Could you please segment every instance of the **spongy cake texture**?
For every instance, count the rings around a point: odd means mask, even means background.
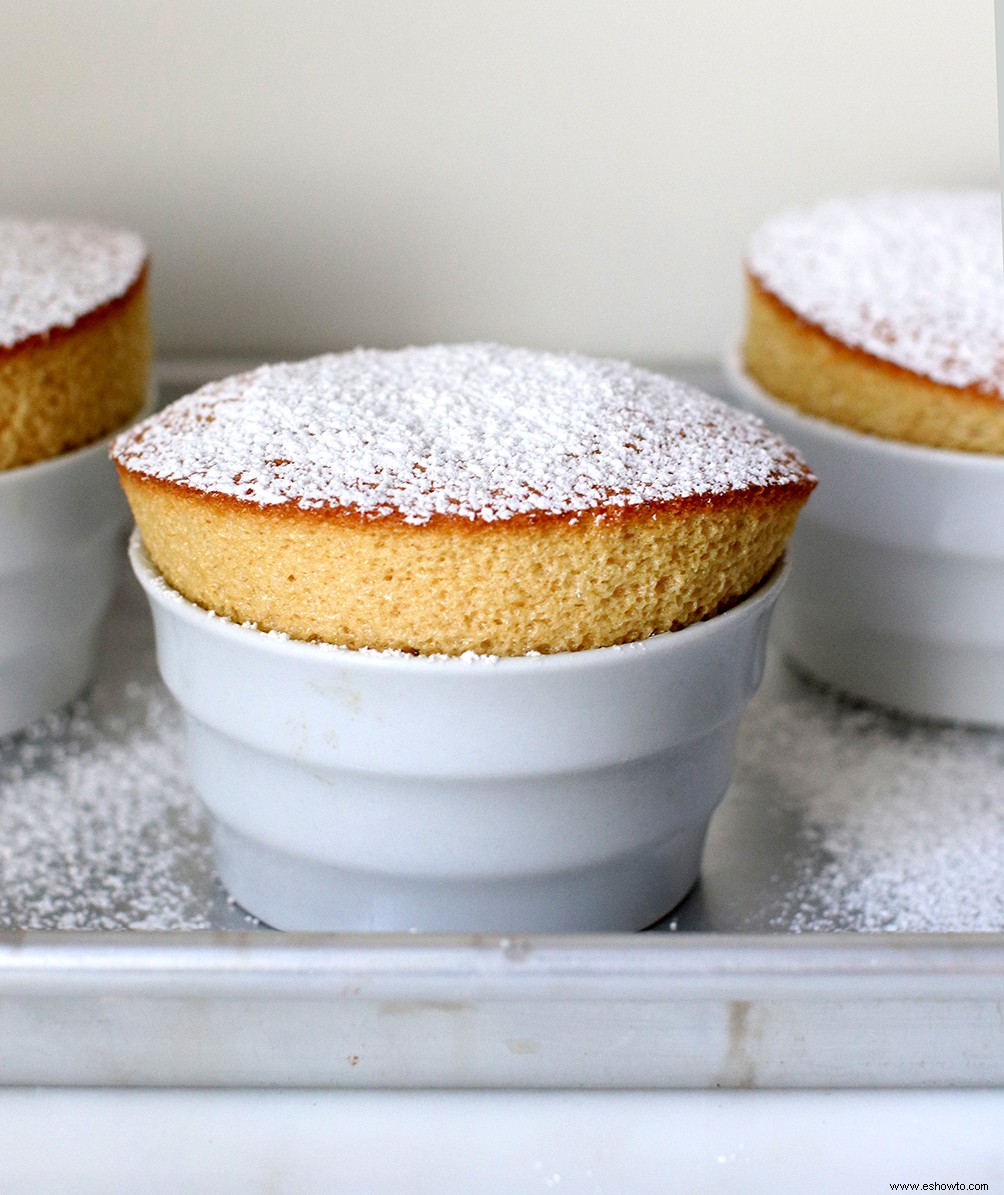
[[[572,650],[635,640],[709,616],[740,599],[773,568],[813,483],[804,463],[758,421],[677,382],[616,362],[484,345],[461,345],[329,355],[292,365],[273,366],[204,388],[116,439],[112,450],[150,556],[170,584],[191,600],[237,621],[348,646],[423,652],[518,654]]]
[[[28,464],[89,444],[122,426],[141,411],[147,396],[151,351],[147,290],[147,254],[141,240],[132,233],[77,223],[0,220],[0,470]]]
[[[807,413],[877,436],[947,449],[993,453],[1004,453],[1004,298],[1000,198],[996,192],[975,190],[887,193],[850,200],[832,200],[806,210],[786,212],[767,222],[752,238],[748,255],[749,311],[744,351],[746,370],[767,391]]]

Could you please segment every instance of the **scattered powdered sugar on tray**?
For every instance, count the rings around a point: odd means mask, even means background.
[[[175,704],[155,678],[135,675],[128,679],[100,682],[84,697],[65,710],[43,717],[24,732],[0,739],[0,926],[23,929],[110,929],[161,930],[209,928],[214,884],[208,837],[202,812],[187,782],[181,718]]]
[[[409,523],[422,524],[439,515],[491,521],[536,514],[568,514],[733,492],[751,487],[804,483],[809,473],[795,453],[756,419],[683,383],[615,361],[480,344],[330,354],[294,364],[277,364],[209,385],[137,425],[113,442],[112,456],[129,471],[261,506],[292,504],[302,509],[345,509],[376,516],[399,514]]]
[[[833,199],[806,210],[785,212],[766,223],[752,238],[748,256],[749,272],[768,290],[797,313],[845,343],[938,382],[957,387],[975,386],[985,393],[1004,397],[1004,276],[1000,198],[997,190],[884,193],[856,199]]]
[[[9,348],[34,335],[46,333],[57,327],[70,327],[82,316],[124,294],[139,275],[147,255],[143,241],[133,233],[88,224],[64,222],[35,222],[0,219],[0,346]]]
[[[739,780],[769,793],[801,822],[801,842],[794,864],[795,880],[773,914],[773,924],[796,932],[833,930],[959,932],[1004,931],[1004,735],[990,730],[922,724],[814,690],[803,697],[752,704],[741,733]]]

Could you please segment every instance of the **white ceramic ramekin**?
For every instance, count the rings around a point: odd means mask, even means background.
[[[77,696],[93,675],[98,630],[119,577],[123,530],[129,514],[104,440],[76,451],[23,467],[0,471],[0,736],[23,728],[36,718]]]
[[[727,362],[731,389],[737,402],[757,415],[804,454],[820,483],[801,518],[791,546],[792,577],[779,608],[775,628],[782,650],[801,668],[848,693],[917,716],[993,725],[1004,725],[1004,458],[924,448],[869,436],[802,414],[769,396],[744,373],[737,352]]]
[[[187,715],[191,779],[212,816],[217,863],[223,881],[236,901],[273,927],[299,930],[596,931],[641,929],[669,911],[694,884],[709,818],[729,784],[737,723],[761,676],[769,617],[781,585],[782,569],[737,607],[707,622],[625,646],[531,658],[427,657],[350,650],[295,641],[228,622],[184,600],[154,570],[136,533],[129,548],[133,567],[152,604],[161,674]]]

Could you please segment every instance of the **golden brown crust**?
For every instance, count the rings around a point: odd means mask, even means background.
[[[542,511],[519,513],[491,523],[454,514],[434,513],[421,525],[434,529],[451,529],[458,534],[473,533],[490,526],[496,534],[545,525],[568,526],[586,519],[605,523],[638,521],[646,522],[655,517],[680,516],[696,512],[723,511],[735,505],[785,506],[794,501],[804,503],[817,483],[807,469],[798,480],[786,481],[770,486],[752,485],[742,490],[686,496],[669,501],[628,505],[610,503],[591,511],[572,514]],[[253,500],[188,486],[182,481],[168,481],[125,466],[116,460],[116,467],[123,485],[129,480],[147,487],[162,487],[169,493],[192,498],[234,513],[253,511],[271,517],[285,517],[358,525],[377,523],[384,527],[412,525],[400,511],[378,513],[339,506],[301,506],[291,500],[264,505]]]
[[[595,514],[559,515],[490,522],[446,517],[417,527],[396,518],[256,505],[131,473],[120,466],[118,471],[149,553],[170,584],[190,600],[236,621],[347,646],[456,654],[466,651],[504,655],[575,650],[633,641],[709,617],[740,600],[770,572],[782,552],[813,481],[645,508],[607,508]]]
[[[88,445],[126,424],[143,410],[147,397],[152,350],[151,345],[148,290],[149,269],[146,263],[127,292],[83,315],[69,327],[57,327],[0,350],[0,469],[19,467]]]
[[[938,448],[981,453],[1004,453],[1004,401],[974,386],[960,388],[939,383],[838,340],[794,311],[747,271],[748,311],[743,355],[746,371],[768,393],[805,413],[872,435]]]

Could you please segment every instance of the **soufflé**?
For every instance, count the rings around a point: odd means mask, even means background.
[[[769,394],[807,414],[875,436],[949,450],[993,454],[1004,454],[1004,343],[1000,197],[994,190],[890,192],[853,199],[832,199],[811,208],[786,212],[766,222],[752,238],[747,259],[749,310],[743,355],[746,373]]]
[[[754,590],[776,565],[815,481],[800,457],[756,419],[688,386],[620,362],[478,344],[384,350],[362,350],[266,367],[204,387],[118,436],[111,450],[148,553],[168,583],[188,600],[239,623],[348,647],[420,653],[517,655],[572,651],[636,641],[715,616]]]
[[[97,441],[139,415],[147,400],[151,351],[147,288],[148,256],[142,240],[133,233],[80,223],[0,220],[0,471],[48,459]]]

